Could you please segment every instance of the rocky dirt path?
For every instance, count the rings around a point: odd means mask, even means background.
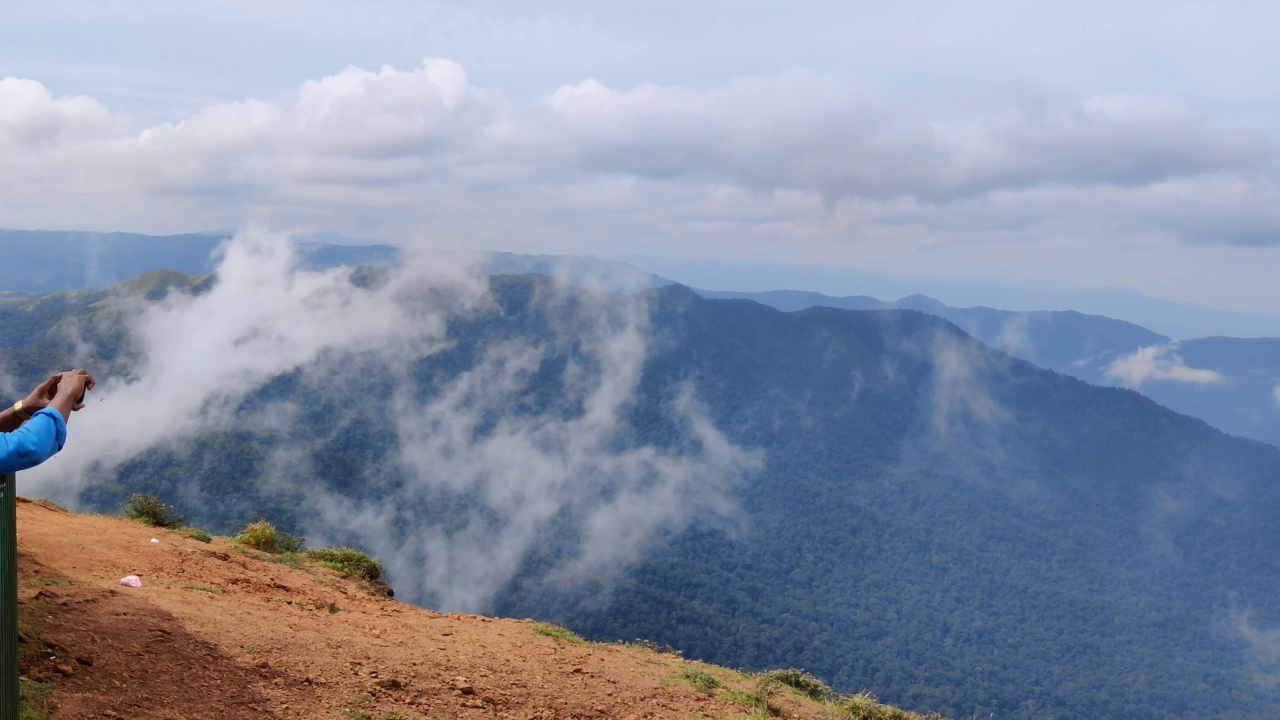
[[[575,642],[542,634],[550,628],[530,621],[441,613],[374,596],[319,565],[295,568],[253,557],[220,538],[209,544],[119,518],[70,514],[49,504],[22,500],[18,509],[23,676],[53,685],[47,696],[52,718],[207,719],[244,718],[362,718],[370,720],[408,720],[412,718],[726,718],[751,716],[752,708],[741,698],[752,690],[754,681],[738,673],[631,646]],[[787,717],[836,717],[829,707],[783,692],[774,701]],[[696,688],[688,677],[709,673],[722,686],[712,694]],[[142,588],[122,587],[118,581],[131,573],[142,578]]]

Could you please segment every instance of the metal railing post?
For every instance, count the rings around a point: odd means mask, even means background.
[[[18,583],[15,474],[7,473],[0,476],[0,720],[17,720],[19,716],[18,615]]]

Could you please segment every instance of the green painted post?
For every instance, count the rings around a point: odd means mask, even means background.
[[[18,622],[18,583],[15,474],[7,473],[0,476],[0,720],[17,720],[19,711]]]

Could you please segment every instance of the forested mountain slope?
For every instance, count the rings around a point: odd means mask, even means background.
[[[1130,387],[1177,411],[1198,417],[1227,432],[1280,446],[1280,339],[1207,337],[1179,341],[1126,321],[1069,311],[1009,311],[983,307],[957,308],[917,294],[889,303],[865,296],[833,297],[811,292],[784,290],[758,293],[702,292],[707,297],[746,298],[789,311],[819,306],[851,309],[913,309],[946,318],[986,344],[1033,363],[1095,384]]]
[[[411,364],[411,378],[381,371],[368,360],[330,385],[309,382],[305,371],[274,378],[241,405],[239,425],[153,449],[85,486],[79,500],[108,508],[132,490],[155,492],[179,505],[191,520],[224,532],[261,514],[325,540],[369,545],[387,561],[399,595],[431,605],[474,602],[476,609],[560,621],[600,639],[646,638],[674,645],[692,656],[746,668],[801,665],[845,690],[870,689],[889,702],[965,718],[1266,718],[1280,713],[1271,640],[1280,622],[1279,450],[1232,437],[1126,389],[1096,387],[991,350],[944,320],[915,311],[852,311],[820,307],[788,314],[747,300],[708,300],[681,286],[651,290],[640,296],[609,296],[562,288],[539,276],[501,276],[491,279],[492,307],[448,324],[447,342]],[[523,451],[511,426],[591,431],[598,395],[579,388],[615,360],[589,347],[587,319],[623,315],[639,301],[645,316],[643,350],[635,333],[609,347],[644,354],[620,423],[600,436],[622,462],[589,462],[563,490],[570,498],[522,536],[514,572],[486,596],[457,594],[455,585],[469,579],[492,580],[505,555],[452,555],[459,544],[515,540],[509,529],[536,496],[498,505],[492,480],[422,482],[405,469],[406,442],[430,448],[447,424],[408,437],[400,424],[412,407],[367,402],[409,382],[418,405],[476,416],[446,448],[497,463]],[[32,315],[26,335],[3,342],[5,363],[72,355],[77,347],[36,331]],[[712,508],[676,522],[648,522],[661,544],[628,534],[637,515],[686,506]],[[82,324],[108,365],[130,352],[108,323]],[[500,348],[537,347],[537,353],[507,353],[501,363],[525,362],[525,370],[468,384]],[[93,296],[70,296],[53,302],[40,322],[76,322]],[[532,461],[516,467],[508,494],[536,486],[546,468]],[[668,495],[664,467],[707,454],[729,461],[688,465]],[[596,546],[610,542],[639,547],[590,565]],[[579,449],[579,438],[542,433],[522,439]],[[452,454],[427,457],[444,475],[467,470]],[[716,468],[731,461],[741,470],[720,495]],[[296,421],[281,425],[278,403],[289,403]],[[42,306],[6,307],[4,322]]]

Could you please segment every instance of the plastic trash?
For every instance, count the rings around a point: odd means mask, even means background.
[[[136,575],[128,575],[120,579],[120,585],[134,588],[138,588],[142,587],[142,580]]]
[[[160,542],[156,537],[155,539],[154,537],[150,539],[150,542],[154,544],[154,543],[158,543]]]

